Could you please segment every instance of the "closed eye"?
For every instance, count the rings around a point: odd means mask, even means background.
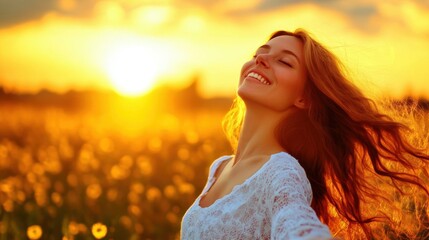
[[[283,60],[279,60],[280,63],[281,61],[281,63],[286,65],[290,67],[293,67],[290,63]]]

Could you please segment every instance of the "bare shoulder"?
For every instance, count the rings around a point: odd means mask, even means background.
[[[213,174],[215,178],[218,178],[226,166],[232,159],[232,157],[230,157],[226,159],[219,163],[219,164],[215,170],[214,174]]]
[[[220,157],[214,161],[212,163],[209,169],[209,177],[218,177],[226,165],[233,157],[232,155],[227,155]]]

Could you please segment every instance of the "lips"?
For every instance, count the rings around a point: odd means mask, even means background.
[[[260,74],[254,71],[250,71],[246,76],[247,77],[251,77],[257,80],[263,84],[266,85],[271,85],[271,82],[266,79],[268,78],[266,78]]]

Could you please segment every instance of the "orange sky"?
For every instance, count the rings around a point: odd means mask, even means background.
[[[295,1],[229,0],[210,1],[186,0],[120,0],[116,1],[78,0],[39,0],[35,6],[23,5],[22,1],[0,1],[0,84],[7,89],[18,91],[36,91],[43,87],[58,91],[65,91],[69,89],[112,88],[124,92],[166,83],[177,86],[185,86],[194,75],[201,78],[201,92],[206,96],[230,96],[234,94],[240,68],[258,46],[264,42],[271,32],[280,29],[293,30],[299,27],[305,28],[338,55],[349,68],[354,81],[371,94],[386,94],[397,96],[408,94],[429,96],[429,18],[429,5],[418,1],[372,1],[366,0],[346,1]]]

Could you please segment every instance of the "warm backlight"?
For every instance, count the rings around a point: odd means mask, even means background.
[[[107,57],[107,73],[115,91],[122,95],[131,96],[136,96],[144,94],[153,88],[159,74],[159,67],[156,59],[158,59],[156,53],[152,50],[143,46],[137,45],[129,45],[120,47],[111,52]]]

